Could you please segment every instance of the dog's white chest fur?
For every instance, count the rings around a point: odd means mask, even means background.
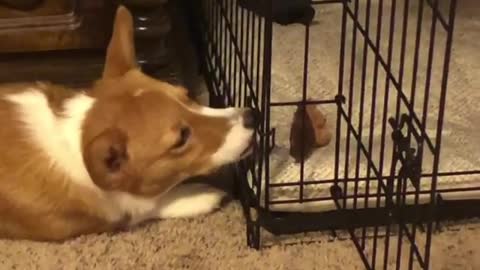
[[[167,218],[191,216],[209,212],[216,208],[225,193],[204,185],[184,185],[177,187],[160,197],[154,198],[144,198],[123,192],[104,192],[95,185],[89,175],[83,160],[81,143],[82,125],[86,115],[95,103],[95,99],[80,93],[65,101],[63,105],[62,114],[56,114],[49,105],[47,98],[40,89],[30,88],[23,92],[5,96],[4,99],[14,103],[17,109],[19,119],[24,125],[25,130],[32,141],[49,159],[49,166],[55,167],[65,174],[72,183],[87,187],[101,193],[112,203],[112,211],[120,214],[129,213],[132,217],[132,223],[136,223],[153,218]],[[115,219],[118,214],[112,213],[110,218]]]

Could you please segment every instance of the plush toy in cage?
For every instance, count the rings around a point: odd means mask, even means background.
[[[304,106],[298,105],[293,118],[290,134],[290,155],[294,158],[297,163],[308,158],[316,148],[328,145],[331,139],[331,133],[326,125],[327,120],[321,111],[313,105],[306,105]]]

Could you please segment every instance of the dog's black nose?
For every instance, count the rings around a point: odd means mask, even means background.
[[[254,110],[250,109],[246,109],[243,114],[243,124],[245,128],[247,128],[252,129],[256,127],[257,123],[256,115],[255,114]]]

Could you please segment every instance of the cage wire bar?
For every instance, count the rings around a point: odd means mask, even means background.
[[[438,178],[462,175],[480,175],[480,170],[439,172],[439,168],[445,107],[457,0],[328,0],[310,1],[311,6],[328,4],[341,6],[341,19],[339,23],[339,43],[338,90],[335,96],[308,98],[308,84],[310,47],[311,21],[304,22],[305,42],[301,51],[303,55],[303,81],[300,100],[272,101],[272,48],[275,0],[258,0],[256,8],[248,8],[248,0],[211,0],[193,1],[183,0],[184,6],[201,62],[201,71],[205,75],[212,107],[234,106],[254,108],[261,120],[255,134],[255,153],[249,158],[233,166],[236,181],[246,220],[247,244],[260,249],[260,233],[263,228],[275,235],[300,233],[321,230],[346,230],[359,253],[366,269],[430,269],[430,249],[435,229],[440,229],[440,221],[447,219],[461,219],[480,216],[479,199],[444,200],[443,194],[480,191],[480,186],[437,188]],[[271,182],[270,167],[270,154],[276,143],[276,129],[271,124],[272,108],[299,106],[303,113],[307,104],[336,107],[334,146],[335,150],[333,179],[308,179],[304,176],[305,160],[301,160],[298,181],[283,183]],[[300,204],[332,200],[337,209],[321,212],[288,212],[276,209],[277,205]],[[330,195],[311,198],[304,196],[305,187],[318,184],[330,184]],[[298,199],[277,199],[270,195],[275,188],[298,186]],[[432,91],[440,91],[435,119],[427,117],[431,113]],[[425,63],[421,55],[422,42],[427,44]],[[422,69],[426,70],[425,78],[419,79],[416,74]],[[439,80],[440,89],[432,88],[432,79]],[[431,73],[437,63],[440,75],[436,76]],[[434,134],[426,132],[429,124],[434,126]],[[381,141],[375,141],[373,136],[379,132]],[[433,51],[442,50],[440,60]],[[412,67],[407,67],[407,58],[413,61]],[[406,49],[409,41],[414,50]],[[369,123],[370,128],[365,128],[363,123]],[[374,125],[380,120],[380,128]],[[415,24],[408,23],[412,17]]]

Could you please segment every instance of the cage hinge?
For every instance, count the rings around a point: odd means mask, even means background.
[[[259,134],[260,136],[265,138],[265,139],[266,145],[265,143],[266,148],[265,150],[267,151],[268,155],[269,155],[276,145],[276,128],[271,128],[269,131],[265,132],[259,131]]]

